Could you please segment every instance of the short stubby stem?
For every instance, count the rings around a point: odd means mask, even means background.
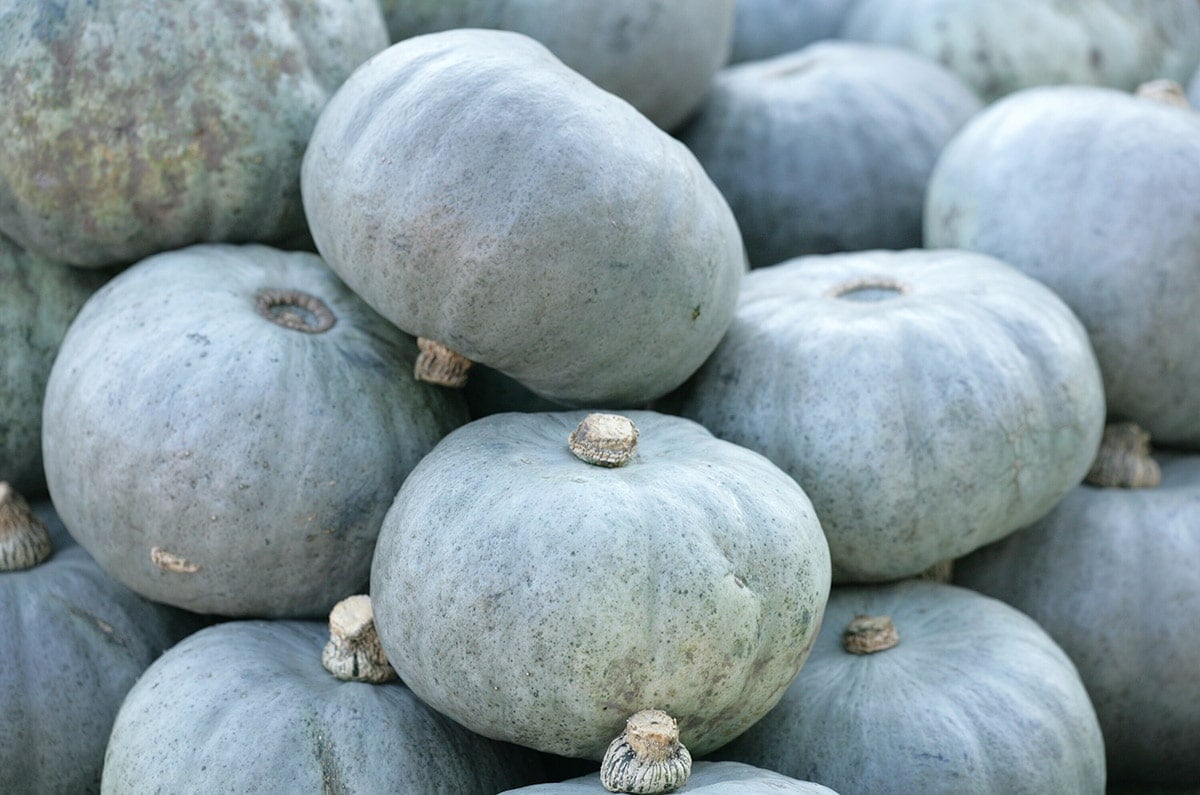
[[[656,709],[638,711],[628,719],[624,731],[610,743],[602,763],[600,772],[601,782],[608,791],[644,795],[669,792],[683,786],[690,775],[692,762],[690,753],[680,741],[677,721],[667,713]]]
[[[1167,79],[1157,79],[1140,84],[1134,93],[1137,97],[1191,110],[1191,106],[1186,92],[1181,84],[1173,80]]]
[[[1161,483],[1161,470],[1157,462],[1151,456],[1151,436],[1134,422],[1117,422],[1106,425],[1098,452],[1089,471],[1085,477],[1085,482],[1090,485],[1113,488],[1155,488]]]
[[[343,600],[334,606],[329,617],[330,639],[322,651],[322,662],[325,668],[337,678],[346,681],[381,683],[397,678],[397,674],[388,661],[380,643],[373,619],[373,610],[369,595],[356,595]]]
[[[472,364],[471,360],[440,343],[424,338],[418,338],[419,353],[414,368],[414,375],[417,380],[451,388],[460,388],[466,385]]]
[[[604,467],[619,467],[629,462],[635,455],[639,432],[633,422],[624,416],[615,414],[591,413],[584,418],[568,437],[568,447],[575,456],[586,463]]]
[[[826,293],[827,297],[838,299],[861,302],[875,302],[887,300],[899,297],[908,293],[911,289],[907,284],[886,276],[872,276],[853,279],[835,286]]]
[[[303,291],[292,289],[263,289],[256,294],[256,309],[262,317],[287,329],[314,334],[326,332],[336,324],[336,317],[327,304],[319,298]]]
[[[46,560],[52,552],[52,543],[46,526],[33,512],[25,499],[6,482],[0,482],[0,572],[28,569]]]
[[[852,620],[843,633],[843,647],[847,652],[860,655],[878,653],[895,647],[899,642],[898,632],[890,616],[879,616],[859,615]]]

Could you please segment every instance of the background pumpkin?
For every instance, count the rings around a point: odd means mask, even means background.
[[[856,0],[737,0],[732,51],[729,59],[731,63],[763,59],[800,49],[818,40],[836,37],[843,19]]]
[[[145,596],[199,612],[247,616],[310,616],[325,614],[337,599],[366,585],[376,533],[389,504],[410,469],[447,431],[466,421],[465,405],[458,394],[412,379],[416,345],[353,295],[315,255],[250,245],[205,244],[150,257],[118,275],[88,301],[68,330],[47,384],[43,430],[48,487],[66,525],[106,570]]]
[[[689,151],[624,103],[570,70],[541,45],[522,34],[488,30],[452,30],[403,40],[371,60],[349,78],[322,112],[304,161],[301,184],[315,243],[331,267],[379,312],[410,334],[438,341],[469,359],[497,369],[545,398],[574,405],[638,405],[681,384],[715,347],[732,314],[744,262],[741,238],[730,209]]]
[[[388,44],[385,25],[375,0],[198,0],[187,3],[146,3],[130,0],[35,3],[7,0],[0,5],[0,141],[0,229],[33,253],[79,266],[123,265],[157,252],[201,241],[278,242],[294,237],[305,229],[299,191],[300,160],[319,109],[354,67]]]

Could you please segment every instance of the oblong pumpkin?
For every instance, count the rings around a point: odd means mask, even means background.
[[[600,759],[629,716],[643,709],[663,709],[677,720],[682,742],[697,757],[734,737],[770,708],[802,664],[819,623],[829,583],[828,550],[817,519],[802,489],[763,457],[720,440],[688,420],[652,412],[627,412],[638,432],[634,458],[621,466],[593,466],[574,457],[567,443],[584,413],[499,414],[474,421],[450,434],[415,468],[387,514],[372,565],[371,592],[381,642],[397,672],[421,699],[477,732],[562,755]]]
[[[89,299],[68,330],[47,384],[43,426],[44,456],[48,487],[66,525],[104,568],[130,587],[150,598],[199,612],[233,616],[312,616],[326,614],[336,600],[365,586],[376,534],[389,504],[410,468],[449,430],[467,420],[461,395],[412,379],[415,344],[362,303],[314,254],[282,251],[263,246],[207,244],[154,256],[122,272]]]
[[[762,453],[795,478],[811,498],[830,544],[835,581],[880,581],[914,575],[944,559],[956,557],[1015,530],[1045,513],[1087,473],[1103,433],[1105,414],[1099,371],[1084,329],[1063,302],[1047,288],[994,258],[968,252],[911,250],[805,256],[748,274],[734,324],[717,350],[692,381],[679,410],[721,437]]]
[[[689,151],[622,102],[566,67],[543,46],[522,34],[490,30],[452,30],[403,40],[369,61],[345,82],[322,113],[305,156],[301,179],[305,206],[317,248],[350,287],[397,326],[503,372],[544,397],[570,405],[636,405],[665,393],[684,381],[714,348],[730,322],[744,265],[741,237],[730,209]]]

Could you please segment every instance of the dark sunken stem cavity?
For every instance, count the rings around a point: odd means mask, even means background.
[[[336,322],[336,317],[326,303],[317,297],[299,290],[289,289],[263,289],[258,292],[256,298],[256,309],[262,317],[285,328],[306,333],[317,334],[329,330]]]

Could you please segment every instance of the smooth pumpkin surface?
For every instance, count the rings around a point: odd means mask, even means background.
[[[803,663],[820,622],[829,582],[828,550],[810,502],[796,483],[759,455],[714,438],[694,422],[652,412],[632,411],[625,414],[640,431],[633,461],[614,468],[594,466],[573,457],[566,440],[585,413],[499,414],[476,420],[448,435],[412,472],[388,513],[375,551],[370,590],[381,643],[401,678],[428,704],[482,734],[562,755],[600,760],[631,714],[652,707],[676,717],[682,743],[696,756],[729,741],[768,710]]]
[[[858,0],[845,19],[840,34],[844,38],[905,47],[938,61],[960,76],[988,102],[1028,87],[1053,84],[1086,84],[1106,86],[1131,91],[1141,83],[1156,78],[1170,78],[1182,83],[1200,63],[1200,6],[1190,0],[1052,0]]]
[[[737,0],[732,52],[729,61],[733,63],[767,58],[800,49],[818,40],[836,37],[844,17],[857,0]]]
[[[1063,793],[1104,793],[1106,778],[1103,737],[1087,693],[1071,660],[1033,620],[1002,602],[953,585],[913,580],[886,586],[835,587],[831,593],[824,624],[810,658],[777,707],[752,728],[714,756],[766,767],[792,777],[817,781],[845,793]],[[843,648],[842,633],[858,615],[890,616],[900,638],[897,646],[870,654],[850,654]]]
[[[147,667],[173,644],[203,625],[195,616],[144,599],[112,579],[69,535],[49,502],[33,503],[34,511],[49,529],[54,549],[51,557],[34,568],[0,573],[0,760],[0,791],[15,793],[85,793],[98,791],[105,748],[117,711],[130,688]]]
[[[0,4],[0,141],[0,230],[38,255],[80,266],[123,265],[157,252],[203,241],[281,242],[304,232],[299,190],[300,160],[320,108],[352,69],[389,43],[379,7],[370,0],[196,0],[186,3],[145,3],[134,0],[39,2],[8,0]]]
[[[564,63],[605,90],[623,98],[662,129],[672,130],[692,112],[708,91],[713,74],[727,62],[732,42],[735,0],[692,0],[682,3],[671,0],[607,0],[601,4],[590,0],[381,0],[381,6],[393,41],[454,28],[482,28],[506,30],[525,34],[547,46]]]
[[[372,684],[337,680],[321,666],[321,652],[329,634],[324,622],[283,621],[231,621],[200,631],[167,652],[135,685],[118,713],[104,760],[103,793],[193,792],[346,793],[445,793],[483,795],[544,780],[540,760],[527,750],[503,745],[472,734],[425,706],[401,683]]]
[[[955,75],[928,60],[894,48],[832,40],[813,44],[799,51],[721,70],[702,109],[679,135],[697,157],[730,204],[743,235],[752,267],[771,265],[805,254],[880,248],[909,248],[921,245],[921,224],[926,182],[941,149],[962,124],[980,109],[980,101]]]
[[[672,390],[686,379],[713,349],[729,324],[745,264],[740,234],[729,207],[689,151],[622,102],[566,67],[543,46],[523,34],[491,30],[453,30],[405,39],[369,61],[341,87],[322,113],[303,163],[302,184],[305,207],[318,250],[353,290],[405,332],[442,343],[475,362],[497,369],[545,398],[572,405],[637,405]]]
[[[925,246],[973,249],[1002,259],[1053,289],[1085,324],[1100,364],[1109,408],[1114,419],[1132,420],[1148,430],[1157,443],[1190,447],[1200,446],[1200,428],[1194,420],[1200,408],[1200,359],[1194,354],[1200,323],[1195,307],[1200,297],[1200,269],[1195,268],[1200,231],[1200,113],[1108,89],[1089,87],[1051,87],[1026,90],[997,103],[967,124],[943,152],[930,179],[925,216]]]
[[[914,250],[804,256],[748,275],[733,325],[718,349],[693,380],[679,410],[720,437],[762,453],[797,480],[811,498],[830,544],[835,582],[878,581],[909,576],[995,540],[1040,517],[1085,476],[1098,448],[1106,416],[1099,370],[1082,326],[1062,301],[1047,288],[996,259],[969,252]]]
[[[105,569],[140,594],[190,610],[232,616],[314,616],[326,614],[334,602],[366,585],[376,533],[393,496],[412,467],[446,432],[467,420],[462,396],[412,379],[415,344],[365,305],[313,254],[262,247],[207,244],[153,256],[124,271],[89,299],[68,330],[48,381],[43,422],[43,447],[48,486],[65,524]],[[287,327],[287,321],[317,323],[316,307],[281,300],[264,313],[256,304],[268,291],[294,290],[322,303],[333,324],[323,331]]]
[[[671,791],[677,793],[702,793],[706,795],[785,795],[790,792],[796,795],[836,795],[833,790],[816,783],[797,780],[771,771],[732,761],[698,761],[692,764],[691,774],[684,786]],[[534,785],[507,791],[501,795],[605,795],[608,791],[601,783],[598,775],[588,775],[561,782]]]
[[[1199,787],[1200,783],[1200,686],[1195,675],[1200,646],[1195,630],[1200,608],[1200,537],[1195,520],[1200,508],[1200,457],[1192,455],[1159,455],[1163,481],[1157,488],[1123,489],[1081,486],[1071,491],[1044,519],[955,563],[954,581],[1007,602],[1031,616],[1052,635],[1076,664],[1095,706],[1106,741],[1110,776],[1118,782]]]

